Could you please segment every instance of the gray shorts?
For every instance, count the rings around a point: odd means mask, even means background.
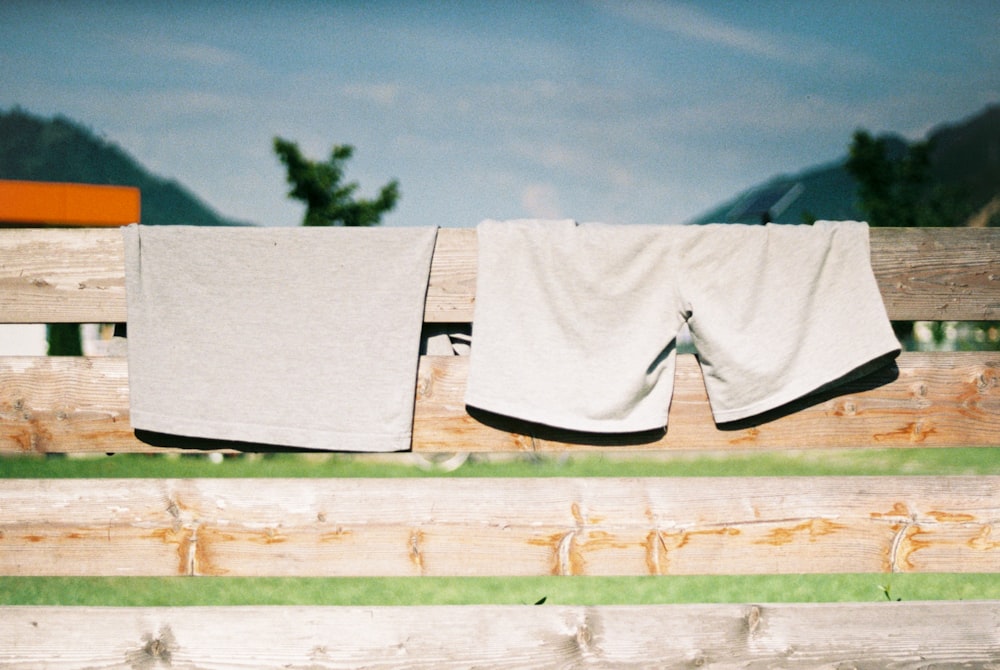
[[[470,373],[465,400],[469,406],[554,427],[593,432],[635,432],[665,427],[673,387],[676,336],[686,321],[696,347],[715,420],[720,423],[753,417],[838,382],[865,365],[900,352],[871,269],[867,223],[818,221],[815,225],[618,226],[560,221],[485,221],[478,226],[478,276]]]

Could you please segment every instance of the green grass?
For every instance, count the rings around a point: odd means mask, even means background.
[[[695,476],[960,475],[1000,474],[1000,448],[760,451],[712,453],[694,452],[670,454],[636,455],[625,460],[615,454],[587,453],[569,456],[547,455],[533,458],[505,459],[472,458],[453,473],[416,468],[406,455],[386,457],[356,457],[340,455],[314,455],[282,454],[227,457],[220,463],[212,463],[206,455],[165,456],[125,454],[82,458],[50,457],[0,458],[0,478],[167,478],[212,477],[406,477],[435,476],[488,477]]]
[[[0,605],[263,605],[532,604],[544,597],[546,604],[641,604],[707,602],[842,602],[886,601],[886,588],[892,600],[1000,599],[1000,574],[849,574],[733,576],[464,578],[80,578],[25,577],[0,578]],[[830,450],[661,454],[624,459],[615,454],[599,453],[514,459],[472,459],[453,472],[428,471],[414,466],[406,457],[382,458],[317,455],[240,456],[213,463],[205,455],[179,456],[118,455],[81,458],[51,457],[0,458],[0,478],[366,477],[735,476],[924,475],[1000,475],[1000,448],[956,448],[948,449]]]
[[[694,576],[644,577],[395,578],[138,578],[134,577],[76,578],[19,577],[0,580],[0,603],[10,605],[167,606],[222,605],[366,605],[534,604],[544,597],[546,604],[577,605],[760,602],[886,602],[885,586],[894,600],[957,600],[1000,599],[1000,576],[989,574],[839,574],[833,575]]]

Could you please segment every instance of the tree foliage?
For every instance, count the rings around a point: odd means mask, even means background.
[[[358,187],[357,181],[344,183],[344,164],[352,157],[354,149],[349,145],[334,145],[328,160],[324,162],[311,161],[303,156],[297,144],[279,137],[274,137],[274,149],[287,171],[287,180],[291,187],[289,197],[303,201],[306,205],[303,226],[369,226],[378,225],[383,214],[395,206],[400,196],[398,181],[393,180],[382,187],[375,199],[354,198]]]
[[[47,336],[48,346],[47,355],[52,356],[83,356],[80,323],[56,323],[47,325]]]
[[[918,227],[930,226],[947,227],[963,225],[974,209],[960,190],[934,182],[931,172],[931,143],[926,141],[893,148],[884,138],[875,138],[866,131],[858,129],[853,136],[846,168],[857,181],[860,204],[871,226]],[[956,339],[956,348],[991,349],[1000,348],[997,322],[973,322],[968,324],[971,334]],[[907,348],[913,348],[914,322],[895,321],[892,325],[897,335]],[[947,326],[941,322],[928,322],[934,341],[939,344],[946,339]]]
[[[878,227],[960,226],[971,211],[958,192],[934,181],[931,172],[931,160],[932,144],[928,141],[896,146],[891,144],[884,138],[876,138],[864,130],[857,130],[852,137],[846,168],[857,181],[861,209],[866,213],[870,225]]]

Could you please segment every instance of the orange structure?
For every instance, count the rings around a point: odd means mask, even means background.
[[[0,180],[0,225],[27,225],[50,224],[62,226],[120,226],[140,222],[140,190],[134,187],[84,184],[5,180]]]

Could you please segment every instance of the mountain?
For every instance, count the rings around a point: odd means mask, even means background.
[[[0,110],[0,179],[28,180],[137,186],[141,192],[141,223],[151,225],[184,224],[207,226],[250,225],[222,217],[177,182],[152,175],[119,147],[100,138],[78,124],[63,117],[44,119],[15,108],[8,111]]]
[[[958,124],[940,127],[931,134],[932,146],[931,166],[933,175],[940,183],[963,189],[974,206],[981,208],[1000,197],[1000,105],[993,105],[975,117]]]
[[[931,142],[930,171],[933,185],[954,194],[960,203],[961,218],[955,225],[1000,225],[1000,105],[993,105],[976,115],[958,123],[938,126],[925,138]],[[845,168],[847,156],[835,161],[818,165],[796,174],[776,176],[724,202],[690,221],[696,224],[720,222],[759,223],[766,214],[774,222],[792,224],[814,219],[866,219],[858,204],[858,184]],[[906,150],[908,142],[899,136],[888,135],[880,138],[886,141],[889,156],[901,156]]]

